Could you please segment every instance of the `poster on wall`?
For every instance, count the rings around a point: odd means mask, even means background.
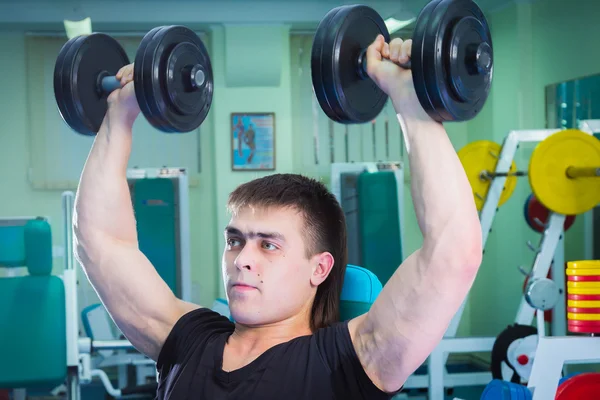
[[[232,144],[232,170],[237,171],[266,171],[275,169],[275,113],[231,113],[231,120]]]

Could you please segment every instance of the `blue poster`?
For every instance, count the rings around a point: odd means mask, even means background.
[[[231,128],[232,130],[232,170],[275,170],[275,142],[274,138],[275,130],[273,113],[265,113],[263,114],[232,114]]]

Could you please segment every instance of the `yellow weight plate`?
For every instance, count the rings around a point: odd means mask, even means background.
[[[471,143],[460,149],[457,153],[465,171],[473,191],[477,210],[481,211],[483,207],[492,180],[482,178],[482,174],[485,170],[490,173],[494,172],[501,152],[501,145],[491,141],[482,140]],[[498,206],[500,206],[508,200],[514,191],[517,181],[517,176],[510,176],[506,178],[503,192],[500,197]],[[516,165],[513,160],[509,172],[516,172]]]
[[[567,288],[567,294],[586,295],[600,295],[600,288]]]
[[[571,276],[600,276],[600,269],[566,269],[566,275]]]
[[[567,316],[568,320],[583,321],[600,321],[600,314],[592,314],[572,313],[567,313]]]
[[[537,145],[531,156],[528,173],[530,185],[535,196],[546,208],[557,213],[567,215],[574,215],[581,214],[594,208],[600,201],[600,178],[596,177],[570,178],[566,176],[567,167],[600,167],[600,140],[579,130],[564,130],[551,135]]]
[[[599,290],[600,293],[600,282],[592,281],[584,282],[568,281],[567,283],[567,287],[570,288],[591,288],[589,289],[595,288]]]
[[[567,306],[569,307],[582,308],[600,308],[600,301],[580,300],[568,300],[567,302]]]
[[[567,262],[567,268],[572,269],[596,269],[600,270],[600,260],[584,260],[580,261],[571,261]]]

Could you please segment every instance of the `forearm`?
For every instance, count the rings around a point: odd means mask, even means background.
[[[83,170],[75,201],[74,230],[77,245],[76,250],[81,257],[90,260],[99,257],[103,247],[109,242],[118,242],[126,245],[137,246],[137,233],[131,198],[126,176],[127,166],[131,149],[131,128],[125,124],[121,125],[111,124],[107,117],[96,137]]]
[[[433,121],[422,111],[406,112],[407,106],[402,104],[402,108],[408,117],[399,117],[408,151],[411,179],[411,193],[418,223],[423,235],[424,245],[422,250],[430,256],[439,250],[449,251],[443,243],[455,249],[453,252],[459,254],[461,249],[479,252],[480,225],[470,185],[456,152],[442,124]]]

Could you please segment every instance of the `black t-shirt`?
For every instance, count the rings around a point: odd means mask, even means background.
[[[157,363],[159,378],[157,399],[232,400],[297,400],[337,399],[341,400],[364,399],[390,399],[393,395],[384,393],[375,386],[366,374],[355,352],[346,321],[319,330],[312,335],[299,337],[272,347],[248,365],[234,371],[226,372],[221,369],[224,349],[227,340],[234,330],[234,324],[225,317],[209,309],[201,308],[185,314],[174,326],[161,350]]]

